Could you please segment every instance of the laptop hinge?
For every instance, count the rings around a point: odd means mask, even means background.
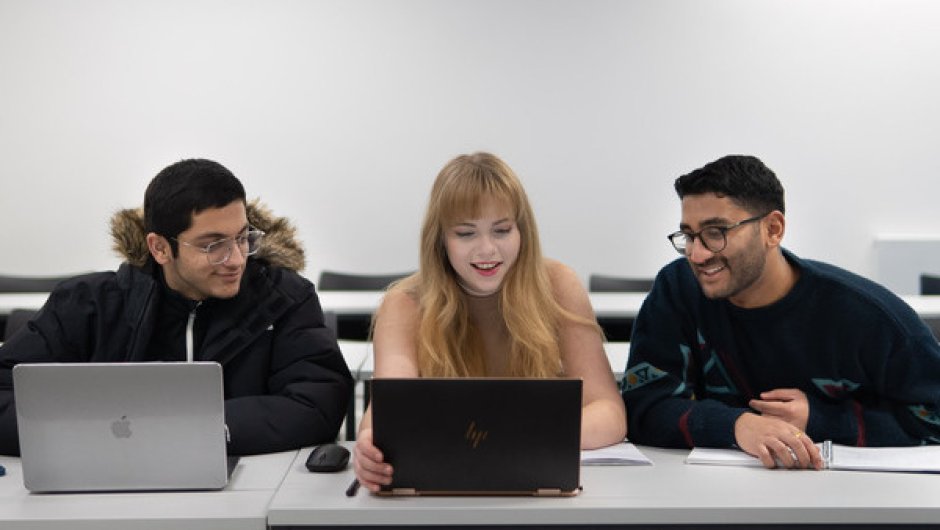
[[[535,491],[535,496],[561,496],[561,488],[540,488]]]
[[[400,496],[416,496],[419,494],[415,488],[392,488],[391,491],[393,495]]]

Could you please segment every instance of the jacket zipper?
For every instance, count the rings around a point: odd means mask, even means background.
[[[186,344],[187,362],[191,363],[194,362],[194,324],[196,316],[196,312],[202,303],[200,300],[191,311],[189,314],[186,330]]]

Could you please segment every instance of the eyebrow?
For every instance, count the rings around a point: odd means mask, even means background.
[[[239,235],[251,229],[249,223],[247,223],[233,236],[219,232],[215,232],[205,233],[200,235],[193,238],[194,241],[206,241],[210,243],[224,239],[237,237]]]
[[[478,226],[474,221],[466,221],[458,222],[453,225],[455,227],[463,226],[476,228]],[[497,225],[509,222],[512,220],[508,217],[505,217],[494,222],[493,225]]]
[[[722,226],[728,226],[734,223],[729,220],[724,218],[718,217],[713,217],[703,220],[700,224],[701,227]],[[691,226],[686,223],[680,223],[679,230],[690,230]]]

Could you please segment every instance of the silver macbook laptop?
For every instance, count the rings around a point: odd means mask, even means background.
[[[531,495],[562,496],[573,495],[580,491],[580,442],[582,383],[579,379],[452,378],[444,379],[420,378],[416,379],[372,379],[371,386],[373,441],[394,468],[393,484],[379,493],[387,495]]]
[[[121,363],[21,364],[13,367],[13,380],[24,483],[27,489],[36,492],[219,489],[228,483],[228,471],[221,366],[217,363]]]

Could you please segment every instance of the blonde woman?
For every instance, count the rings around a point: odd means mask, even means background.
[[[375,377],[467,377],[472,376],[575,377],[584,379],[581,448],[596,448],[619,442],[626,436],[626,412],[603,348],[602,337],[584,287],[574,272],[563,264],[543,258],[533,214],[523,187],[511,168],[493,154],[479,153],[457,156],[442,169],[434,183],[422,229],[419,271],[390,288],[374,319]],[[355,449],[355,470],[360,483],[373,492],[392,481],[392,466],[383,461],[382,451],[372,443],[371,410],[367,410],[361,423]]]

